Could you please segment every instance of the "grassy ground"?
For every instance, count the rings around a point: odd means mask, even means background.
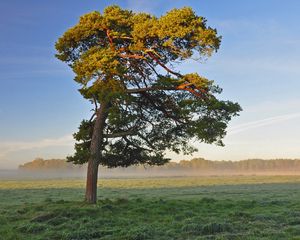
[[[141,240],[146,239],[168,240],[175,239],[273,239],[300,239],[300,176],[247,177],[221,177],[187,178],[133,179],[106,179],[100,181],[99,196],[98,204],[94,206],[88,205],[82,202],[84,191],[84,182],[79,180],[0,181],[0,239],[8,240],[23,239],[73,239]]]

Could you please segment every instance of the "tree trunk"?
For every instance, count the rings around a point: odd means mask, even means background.
[[[108,104],[106,103],[101,103],[101,107],[97,110],[96,114],[96,118],[91,141],[90,152],[90,157],[88,161],[86,186],[85,201],[88,203],[95,204],[97,201],[97,189],[98,173],[98,169],[99,165],[102,155],[103,133],[103,130],[105,126],[105,121],[107,117],[108,113]]]
[[[86,187],[85,200],[88,204],[89,203],[95,204],[97,200],[97,188],[98,172],[98,168],[99,164],[97,162],[95,158],[91,157],[90,158],[88,162],[87,174]]]

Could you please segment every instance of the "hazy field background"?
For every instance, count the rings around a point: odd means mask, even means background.
[[[203,172],[195,171],[185,171],[181,170],[175,171],[166,170],[156,171],[147,170],[138,172],[133,170],[126,170],[113,169],[108,171],[104,171],[100,168],[99,177],[103,179],[126,178],[152,178],[185,177],[191,177],[195,178],[200,177],[214,177],[249,176],[249,177],[254,176],[300,176],[300,171],[245,171],[233,172],[235,171],[201,171]],[[80,179],[84,180],[86,177],[86,170],[85,169],[81,170],[39,170],[34,171],[14,170],[0,170],[0,180],[28,180],[59,179]]]

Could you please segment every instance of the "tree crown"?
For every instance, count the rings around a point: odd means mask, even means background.
[[[75,74],[75,81],[79,83],[81,94],[95,104],[95,113],[99,104],[107,104],[107,117],[103,134],[105,140],[98,150],[102,152],[101,164],[111,167],[126,166],[139,163],[162,164],[169,160],[164,157],[164,150],[187,153],[197,150],[188,144],[192,138],[203,142],[223,145],[221,139],[225,136],[227,123],[242,109],[237,103],[219,100],[214,96],[222,91],[210,81],[197,73],[183,74],[174,70],[174,66],[191,58],[204,59],[208,57],[219,48],[221,39],[216,30],[208,27],[205,18],[196,15],[191,8],[174,9],[162,16],[158,17],[145,13],[134,13],[116,6],[110,6],[105,9],[103,14],[95,11],[82,16],[78,24],[66,31],[56,44],[57,56],[61,61],[67,62]],[[83,163],[87,161],[95,120],[93,116],[89,121],[83,120],[78,131],[74,136],[77,141],[75,146],[76,154],[68,160],[78,163]]]

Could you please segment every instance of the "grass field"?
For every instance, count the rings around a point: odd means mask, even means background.
[[[94,206],[83,203],[84,189],[84,180],[54,180],[0,181],[0,239],[8,240],[13,239],[71,239],[141,240],[152,239],[164,240],[179,239],[269,239],[300,239],[300,176],[236,176],[234,177],[171,178],[129,179],[101,179],[100,183],[98,204]]]

